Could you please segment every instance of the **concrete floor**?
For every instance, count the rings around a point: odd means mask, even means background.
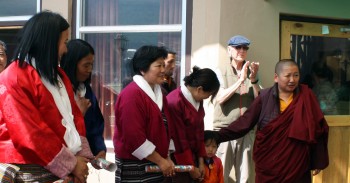
[[[101,170],[97,170],[90,165],[92,164],[89,164],[89,175],[87,179],[87,183],[114,183],[115,181],[115,174],[114,172],[110,172],[106,170],[102,169]],[[115,157],[114,152],[108,152],[106,156],[106,158],[108,161],[115,162]]]

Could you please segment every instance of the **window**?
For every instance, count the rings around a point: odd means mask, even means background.
[[[300,82],[309,86],[314,92],[320,105],[321,109],[326,116],[328,124],[332,126],[342,126],[344,121],[347,121],[350,113],[350,74],[349,70],[350,66],[349,62],[350,50],[350,33],[345,31],[349,26],[349,21],[339,20],[329,20],[310,18],[303,18],[296,21],[287,19],[281,21],[281,59],[293,59],[299,65],[301,74]]]
[[[40,11],[40,0],[12,0],[10,1],[0,1],[0,39],[6,43],[7,47],[7,54],[8,60],[12,60],[13,53],[17,43],[17,34],[24,24],[31,16]]]
[[[25,21],[29,19],[29,18],[40,10],[40,0],[32,1],[34,0],[12,0],[10,1],[0,1],[0,22],[11,21]]]
[[[186,0],[114,0],[110,1],[80,0],[77,3],[77,12],[76,37],[87,41],[95,48],[95,59],[92,84],[94,92],[99,100],[101,109],[105,120],[105,136],[106,140],[112,140],[114,128],[114,107],[116,98],[123,86],[123,82],[130,77],[130,61],[133,55],[138,48],[144,45],[150,45],[165,46],[177,52],[177,59],[184,60],[185,40],[185,27],[186,21],[183,20],[186,10]],[[179,70],[185,63],[177,61],[177,67],[174,74],[176,82],[180,83],[181,74],[185,72]]]

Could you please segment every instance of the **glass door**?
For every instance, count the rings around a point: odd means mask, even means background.
[[[335,25],[286,21],[282,21],[281,48],[281,59],[292,59],[296,61],[301,70],[301,83],[306,84],[314,91],[319,101],[321,108],[325,115],[350,115],[350,101],[349,103],[350,94],[350,32],[344,31],[348,29],[341,25]],[[338,116],[342,118],[335,121],[339,122],[344,121],[344,117]]]
[[[350,180],[350,125],[350,62],[350,26],[327,24],[289,21],[281,21],[281,59],[293,59],[299,65],[301,72],[301,83],[306,84],[313,90],[319,102],[320,107],[324,114],[329,126],[329,133],[328,148],[330,160],[328,167],[318,175],[313,178],[313,182],[319,183],[324,182],[349,182]]]

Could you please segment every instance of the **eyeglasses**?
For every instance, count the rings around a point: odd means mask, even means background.
[[[243,49],[245,51],[249,50],[249,47],[245,46],[231,46],[233,47],[237,50],[239,50]]]

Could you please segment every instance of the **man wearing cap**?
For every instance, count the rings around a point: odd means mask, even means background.
[[[221,86],[214,103],[214,117],[213,126],[214,130],[219,130],[227,126],[241,116],[247,109],[257,96],[261,88],[258,83],[258,76],[259,62],[254,62],[246,61],[247,53],[249,48],[250,42],[245,36],[237,35],[228,40],[228,45],[227,49],[230,60],[217,73]],[[227,142],[221,143],[217,151],[217,155],[222,161],[224,168],[224,182],[249,183],[254,182],[254,165],[252,159],[252,149],[254,141],[254,129],[250,133],[239,139]]]

